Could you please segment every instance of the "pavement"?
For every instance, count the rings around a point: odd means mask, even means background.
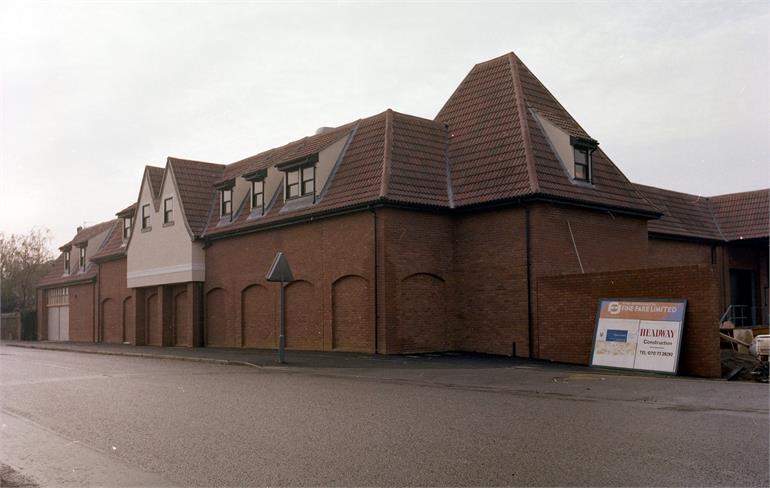
[[[288,365],[275,365],[275,351],[202,350],[24,342],[38,349],[0,346],[1,461],[41,486],[125,485],[138,486],[415,486],[768,486],[768,386],[760,384],[632,374],[489,356],[441,355],[402,357],[287,352]],[[185,360],[157,359],[163,356],[181,357]],[[82,350],[99,354],[73,353]]]

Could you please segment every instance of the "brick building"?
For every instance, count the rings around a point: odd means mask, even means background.
[[[754,323],[767,322],[768,252],[768,190],[706,198],[633,184],[513,53],[474,66],[433,120],[387,110],[227,165],[168,158],[165,167],[146,167],[136,203],[116,214],[118,219],[79,231],[41,283],[38,292],[39,338],[175,346],[277,347],[278,287],[264,279],[275,252],[282,251],[289,259],[296,280],[287,286],[287,348],[294,349],[396,353],[456,350],[588,362],[592,325],[597,295],[688,298],[689,303],[684,351],[686,372],[707,376],[718,375],[718,321],[728,307]],[[87,249],[85,264],[75,270],[68,254],[72,248]],[[564,324],[565,315],[554,314],[553,303],[581,318],[578,324]],[[61,335],[63,315],[69,314],[69,335]]]

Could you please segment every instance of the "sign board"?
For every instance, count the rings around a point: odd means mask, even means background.
[[[293,275],[290,268],[287,260],[285,256],[282,252],[278,252],[275,257],[272,265],[266,276],[266,281],[288,283],[294,281]]]
[[[601,299],[599,304],[590,366],[598,366],[677,374],[686,305],[686,300],[626,299]]]

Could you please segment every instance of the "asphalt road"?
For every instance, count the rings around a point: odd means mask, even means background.
[[[445,368],[390,368],[382,364],[358,368],[261,368],[0,347],[0,383],[2,426],[0,461],[43,486],[278,485],[417,485],[768,486],[768,385],[608,374],[582,369],[512,363],[511,367],[472,366],[460,358]]]

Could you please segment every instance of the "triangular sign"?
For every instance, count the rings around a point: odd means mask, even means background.
[[[278,252],[266,277],[266,281],[277,282],[292,282],[294,279],[287,260],[282,252]]]

